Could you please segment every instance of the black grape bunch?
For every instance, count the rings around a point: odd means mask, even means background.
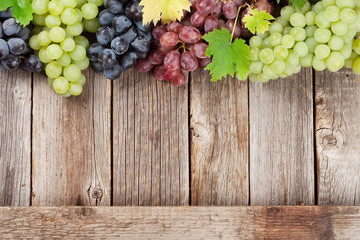
[[[105,76],[110,79],[115,80],[119,78],[120,74],[133,67],[136,65],[137,60],[146,58],[148,54],[152,37],[151,30],[153,25],[143,25],[142,20],[142,6],[139,6],[139,0],[105,0],[104,4],[105,8],[98,16],[101,25],[96,34],[97,42],[91,45],[87,50],[87,55],[91,62],[92,68],[98,73],[104,73]]]
[[[25,71],[38,72],[43,71],[43,64],[37,56],[33,54],[32,49],[30,48],[28,43],[31,36],[31,32],[30,28],[21,26],[12,16],[12,9],[10,8],[5,11],[0,11],[0,71],[4,68],[8,70],[15,70],[19,68],[19,67]]]

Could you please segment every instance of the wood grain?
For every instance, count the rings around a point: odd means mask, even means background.
[[[192,74],[190,96],[191,100],[190,102],[191,116],[190,120],[191,136],[191,192],[193,205],[248,205],[248,155],[248,83],[229,78],[215,83],[210,82],[210,78],[204,73],[198,71]]]
[[[314,155],[313,100],[312,73],[311,69],[303,69],[301,73],[285,79],[277,80],[266,83],[250,83],[250,192],[252,205],[276,205],[315,204]]]
[[[33,205],[38,206],[85,205],[110,205],[111,190],[110,117],[111,90],[110,82],[104,78],[89,71],[87,75],[87,83],[81,96],[66,99],[56,94],[47,83],[46,79],[39,75],[35,75],[33,88],[34,96],[33,121],[33,166],[32,181],[33,185],[32,200]]]
[[[32,96],[31,89],[32,76],[31,73],[25,73],[19,70],[14,72],[4,71],[0,72],[0,107],[1,111],[0,116],[0,206],[28,206],[30,203],[30,196],[31,182],[30,178],[31,170],[31,97]]]
[[[360,232],[360,207],[74,207],[52,208],[6,208],[0,208],[0,219],[2,223],[0,229],[2,239],[51,239],[55,238],[64,239],[187,239],[317,239],[358,239]]]
[[[122,75],[119,81],[114,82],[113,94],[113,205],[152,206],[187,205],[189,200],[189,153],[188,120],[188,86],[176,87],[166,82],[159,82],[149,75],[138,73],[132,70]]]
[[[327,71],[318,73],[316,75],[316,151],[318,166],[318,182],[319,204],[344,205],[360,205],[360,128],[359,124],[360,114],[360,88],[357,74],[353,74],[351,70],[344,70],[336,73],[331,73]]]

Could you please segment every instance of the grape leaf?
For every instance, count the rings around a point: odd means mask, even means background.
[[[246,78],[249,71],[249,66],[250,50],[248,46],[243,39],[235,39],[234,42],[231,42],[232,36],[230,32],[225,28],[219,30],[215,29],[211,32],[205,35],[203,39],[207,41],[209,45],[206,51],[206,56],[211,57],[212,55],[212,61],[205,69],[210,71],[211,77],[212,77],[211,81],[215,82],[230,74],[233,78],[236,72],[242,79]]]
[[[28,25],[33,18],[33,10],[31,5],[30,0],[1,0],[0,3],[0,11],[2,11],[6,10],[10,7],[12,7],[12,14],[13,16],[20,24],[25,26]]]
[[[265,11],[260,11],[259,13],[258,9],[252,9],[248,14],[244,16],[243,21],[245,23],[245,27],[252,33],[254,34],[256,33],[254,32],[263,33],[269,29],[270,24],[271,24],[269,20],[273,20],[275,18]]]
[[[158,21],[162,20],[162,24],[169,23],[173,21],[180,20],[183,15],[183,10],[190,11],[191,3],[187,0],[141,0],[140,5],[143,6],[143,24],[146,25],[153,21],[154,25],[156,25]]]
[[[305,5],[307,1],[308,0],[289,0],[290,4],[291,2],[293,6],[300,10],[302,10],[302,9]]]

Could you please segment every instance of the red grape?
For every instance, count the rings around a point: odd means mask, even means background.
[[[177,48],[177,46],[169,47],[165,47],[160,44],[158,47],[158,48],[164,55],[172,50],[178,49]]]
[[[225,28],[226,28],[226,24],[224,20],[223,19],[219,19],[218,22],[218,29],[222,30],[220,29]]]
[[[223,2],[222,1],[218,1],[215,6],[212,12],[212,15],[217,17],[221,15],[223,6]]]
[[[176,86],[181,86],[185,84],[186,83],[186,79],[185,74],[181,71],[180,71],[176,74],[178,75],[175,75],[174,79],[171,80],[172,84]]]
[[[241,32],[241,27],[239,23],[237,23],[235,27],[234,35],[233,38],[238,38],[240,36]],[[233,20],[228,20],[226,24],[226,28],[230,31],[231,34],[233,31],[235,21]]]
[[[165,77],[164,77],[166,69],[164,65],[157,65],[159,66],[155,66],[153,72],[154,77],[158,80],[164,80]]]
[[[179,69],[175,70],[166,70],[164,74],[164,78],[165,80],[170,81],[175,80],[178,74],[180,74],[181,70]]]
[[[167,31],[169,32],[173,32],[177,34],[179,34],[181,28],[183,27],[181,23],[177,22],[171,22],[167,27]]]
[[[200,32],[197,28],[190,26],[185,26],[183,27],[182,27],[179,34],[179,38],[184,42],[187,43],[195,43],[199,41],[201,37],[201,33]]]
[[[193,13],[190,20],[192,25],[193,26],[199,28],[203,26],[207,15],[204,15],[202,14],[198,11],[197,11]]]
[[[182,69],[186,70],[187,71],[192,71],[196,70],[198,66],[198,62],[196,57],[195,56],[192,52],[184,52],[181,56],[181,65]]]
[[[230,20],[233,19],[235,19],[237,14],[237,6],[235,2],[231,1],[228,1],[224,3],[223,8],[222,7],[224,17]]]
[[[214,16],[210,16],[206,18],[204,25],[204,31],[207,33],[212,31],[218,27],[218,18],[217,18]]]
[[[211,59],[209,58],[202,58],[204,59],[199,59],[198,61],[198,65],[200,69],[204,70],[204,69],[211,61]]]
[[[136,64],[136,67],[139,72],[148,72],[152,70],[153,68],[153,66],[148,59],[139,59]]]
[[[164,54],[158,49],[154,49],[156,50],[152,50],[148,55],[148,59],[152,65],[159,65],[163,63],[164,59]]]
[[[177,34],[173,32],[167,32],[163,34],[160,39],[160,44],[165,47],[171,47],[175,46],[179,43],[179,39]]]
[[[164,60],[164,64],[166,68],[166,69],[171,71],[176,70],[180,68],[180,61],[181,57],[180,53],[176,50],[171,50],[173,51],[168,52],[165,57]]]
[[[204,43],[198,42],[199,43],[192,44],[190,48],[191,52],[198,58],[206,58],[206,50],[208,46],[208,45]]]
[[[160,38],[163,34],[167,32],[167,30],[166,26],[162,25],[159,25],[155,26],[152,30],[152,35],[155,39],[160,40]]]
[[[198,0],[196,4],[196,10],[205,15],[207,15],[211,13],[215,6],[215,0]]]
[[[253,9],[258,9],[258,11],[265,11],[270,14],[271,14],[274,9],[274,7],[266,0],[258,0],[254,5]]]

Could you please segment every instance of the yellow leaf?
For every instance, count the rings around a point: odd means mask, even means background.
[[[271,15],[264,11],[258,11],[258,9],[252,9],[243,19],[244,24],[245,22],[245,26],[251,33],[255,34],[255,32],[262,33],[263,33],[268,30],[269,30],[269,25],[271,24],[269,20],[273,20],[274,19]]]
[[[143,6],[143,24],[147,26],[152,20],[155,26],[160,19],[163,24],[168,23],[172,21],[180,20],[183,15],[183,10],[191,11],[190,10],[191,3],[187,0],[141,0],[140,5]]]

